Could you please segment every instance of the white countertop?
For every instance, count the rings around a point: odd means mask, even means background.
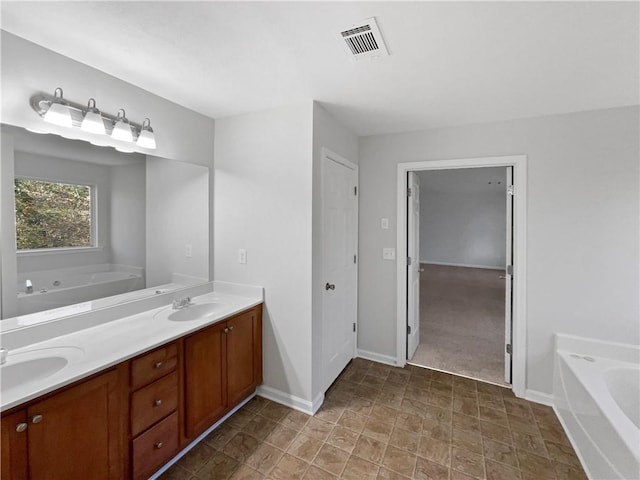
[[[215,313],[202,319],[183,321],[172,321],[167,319],[167,315],[175,311],[168,305],[110,321],[94,326],[14,349],[9,351],[5,367],[41,354],[46,354],[41,350],[46,349],[53,355],[57,351],[70,353],[69,362],[65,367],[49,376],[31,381],[25,381],[12,388],[6,388],[0,376],[0,410],[4,411],[117,364],[209,325],[219,322],[239,312],[257,305],[263,302],[262,288],[214,282],[214,292],[191,298],[194,304],[217,302],[224,304]]]

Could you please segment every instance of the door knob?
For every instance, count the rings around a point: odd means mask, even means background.
[[[161,399],[157,399],[154,401],[154,405],[157,407],[161,406],[162,404],[163,403]]]
[[[335,286],[334,284],[326,283],[325,288],[327,290],[335,290]]]

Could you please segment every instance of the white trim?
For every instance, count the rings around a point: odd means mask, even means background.
[[[526,261],[527,193],[527,155],[514,155],[508,156],[426,161],[398,163],[397,168],[397,259],[396,263],[397,273],[397,299],[396,364],[403,367],[406,363],[406,302],[399,299],[406,299],[405,269],[407,224],[406,219],[407,212],[405,191],[407,172],[419,170],[437,170],[482,167],[500,167],[513,166],[514,184],[515,191],[514,202],[513,249],[514,262],[513,317],[513,340],[512,371],[513,379],[512,388],[517,397],[525,397],[526,383]]]
[[[256,396],[256,392],[255,392],[242,401],[223,417],[211,426],[185,447],[168,462],[164,465],[151,476],[150,476],[148,480],[154,480],[158,478],[172,466],[181,458],[185,455],[201,441],[237,411],[241,408],[253,398]]]
[[[445,262],[422,261],[421,259],[420,264],[426,264],[444,266],[460,267],[469,268],[487,269],[498,270],[505,270],[505,265],[495,266],[478,265],[468,264],[453,263]]]
[[[392,356],[386,355],[381,354],[361,349],[357,349],[357,357],[376,362],[386,364],[393,366],[399,366],[397,363],[396,358]]]
[[[258,395],[267,399],[310,415],[315,414],[321,406],[324,400],[324,392],[319,393],[313,401],[309,401],[288,393],[279,390],[265,385],[260,385],[257,390]]]
[[[105,249],[101,244],[96,246],[68,247],[33,249],[17,250],[16,255],[20,257],[42,256],[49,255],[71,254],[82,253],[94,253],[103,251]]]
[[[527,400],[532,402],[549,406],[552,407],[554,406],[553,398],[554,399],[553,395],[538,391],[529,389],[526,389],[524,397]]]

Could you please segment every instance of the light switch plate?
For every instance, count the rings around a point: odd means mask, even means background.
[[[383,248],[383,259],[386,260],[395,260],[395,248]]]

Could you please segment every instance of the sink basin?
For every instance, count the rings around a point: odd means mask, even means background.
[[[83,353],[82,349],[75,347],[57,347],[55,348],[36,349],[23,352],[15,353],[9,352],[6,363],[0,366],[0,385],[3,392],[47,378],[57,373],[66,367],[71,361],[81,357]]]
[[[201,319],[209,316],[222,310],[227,304],[220,302],[209,302],[189,306],[181,309],[173,311],[173,313],[169,314],[167,318],[171,321],[188,321]]]

